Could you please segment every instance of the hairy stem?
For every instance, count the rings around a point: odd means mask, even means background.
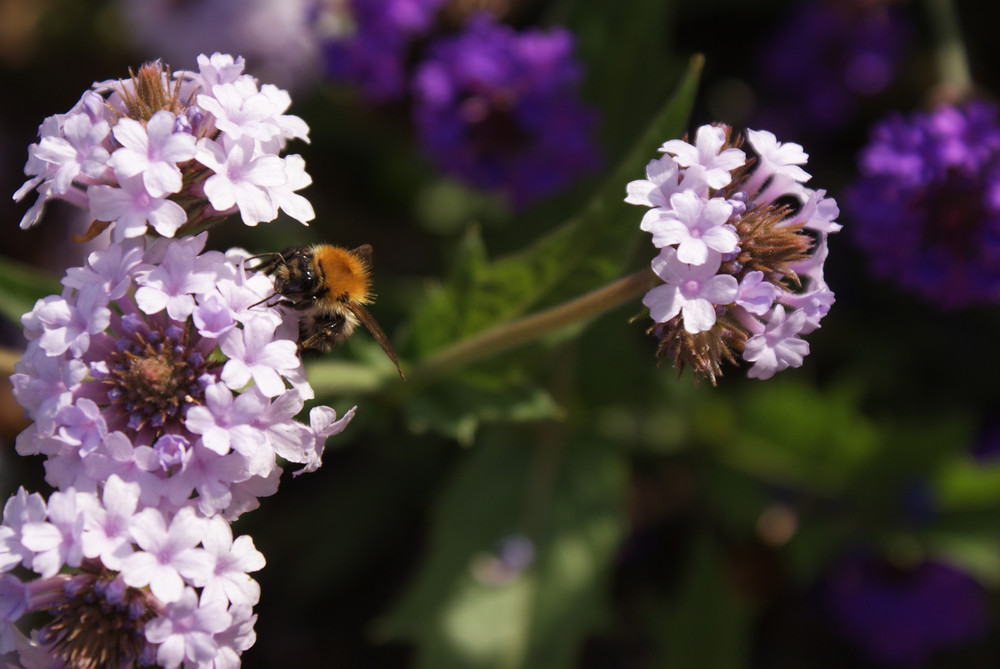
[[[408,377],[415,381],[421,381],[480,360],[488,358],[573,324],[596,316],[637,297],[661,282],[651,270],[645,269],[570,301],[538,313],[505,323],[445,348],[416,366]]]

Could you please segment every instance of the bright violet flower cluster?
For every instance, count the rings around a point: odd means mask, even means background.
[[[412,44],[427,35],[434,27],[437,13],[444,5],[446,0],[320,0],[316,18],[316,31],[321,41],[324,61],[328,73],[334,80],[356,82],[365,98],[373,102],[385,102],[402,99],[406,95],[408,83],[407,61]]]
[[[649,331],[659,338],[658,359],[672,358],[679,370],[691,365],[696,377],[703,376],[715,383],[723,359],[735,363],[737,354],[753,364],[747,375],[765,380],[784,368],[801,366],[809,344],[800,337],[818,328],[835,297],[823,279],[823,266],[827,253],[827,235],[841,229],[834,220],[839,213],[835,200],[802,185],[811,177],[802,168],[808,157],[797,143],[780,143],[771,132],[747,130],[747,138],[756,156],[748,158],[738,137],[725,125],[705,125],[697,130],[694,144],[681,140],[666,141],[659,150],[666,155],[647,164],[646,179],[630,182],[626,202],[649,207],[640,224],[660,251],[652,262],[653,271],[664,283],[648,291],[643,301],[656,324]]]
[[[575,92],[584,72],[573,56],[573,37],[567,29],[517,31],[482,14],[473,17],[463,32],[434,43],[414,74],[414,117],[421,144],[437,167],[480,188],[504,191],[517,207],[559,190],[580,175],[596,169],[600,160],[590,138],[598,120],[595,111],[583,105]]]
[[[853,239],[868,257],[872,272],[944,308],[959,308],[975,304],[995,304],[1000,302],[1000,122],[996,105],[974,100],[959,107],[943,106],[929,113],[917,113],[907,118],[895,113],[872,127],[870,143],[862,150],[859,161],[861,176],[848,192],[847,205],[855,221]]]
[[[440,0],[375,0],[322,3],[316,21],[330,77],[355,84],[369,102],[409,102],[420,145],[432,164],[445,174],[476,187],[503,194],[517,208],[557,192],[598,167],[601,159],[592,138],[598,115],[580,99],[579,86],[584,70],[574,54],[574,37],[566,28],[514,30],[483,9],[469,16],[468,11]]]
[[[340,433],[353,418],[354,408],[340,419],[331,407],[313,406],[305,423],[295,419],[313,395],[298,354],[298,318],[288,309],[267,304],[275,291],[272,276],[244,271],[245,251],[205,251],[207,233],[187,234],[237,211],[248,226],[276,217],[280,208],[303,221],[313,216],[308,201],[293,192],[311,182],[299,157],[278,157],[287,139],[307,136],[308,126],[287,114],[288,95],[242,74],[243,60],[217,54],[199,58],[200,73],[182,72],[173,78],[158,64],[144,65],[132,80],[98,83],[69,114],[47,118],[29,151],[28,180],[15,197],[35,188],[40,196],[21,224],[35,224],[47,199],[62,198],[88,208],[96,219],[85,239],[111,228],[110,242],[63,276],[61,293],[40,299],[22,319],[28,343],[11,379],[15,396],[34,423],[17,437],[18,454],[45,456],[46,481],[57,489],[47,498],[21,490],[7,502],[0,530],[0,654],[15,652],[24,666],[110,667],[156,664],[166,667],[236,667],[251,644],[259,587],[248,575],[265,564],[249,537],[234,538],[228,523],[277,490],[283,461],[301,465],[299,472],[318,468],[327,437]],[[25,636],[16,623],[41,625]]]
[[[216,53],[211,57],[199,56],[199,72],[181,71],[172,76],[157,63],[147,64],[131,79],[97,82],[69,112],[48,117],[39,128],[40,141],[30,146],[25,172],[30,177],[14,196],[19,201],[34,189],[39,198],[21,220],[21,229],[36,225],[49,199],[63,199],[88,210],[95,221],[87,235],[91,238],[110,226],[114,241],[141,236],[150,228],[165,238],[183,234],[238,211],[247,226],[274,219],[280,210],[304,223],[315,217],[310,203],[296,191],[312,183],[300,155],[278,156],[290,138],[307,139],[308,126],[298,117],[284,113],[292,103],[288,93],[270,84],[259,86],[255,78],[243,73],[244,59]]]

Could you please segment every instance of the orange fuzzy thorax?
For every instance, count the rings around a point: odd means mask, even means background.
[[[333,299],[365,303],[370,302],[370,276],[368,267],[364,261],[346,249],[328,244],[319,244],[311,248],[314,261],[322,273],[324,284]]]

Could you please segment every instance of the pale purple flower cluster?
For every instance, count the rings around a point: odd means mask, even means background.
[[[100,494],[69,489],[53,492],[47,500],[22,488],[5,503],[0,534],[0,652],[77,660],[81,655],[98,656],[102,653],[118,661],[100,666],[146,665],[207,667],[238,666],[240,654],[254,643],[252,607],[259,601],[260,587],[248,574],[264,567],[264,557],[256,550],[249,535],[234,539],[229,523],[220,517],[204,518],[189,506],[174,513],[141,504],[141,485],[111,475]],[[22,615],[39,611],[52,615],[52,622],[29,640],[14,624]],[[102,628],[134,630],[128,638],[114,640],[94,632]],[[11,572],[17,567],[35,577],[26,583]],[[101,616],[85,615],[99,606]],[[113,646],[92,648],[102,641]]]
[[[20,222],[23,229],[37,223],[49,199],[63,199],[88,210],[93,219],[111,228],[114,241],[141,236],[150,227],[162,236],[173,237],[183,225],[186,231],[238,211],[247,226],[275,219],[279,210],[304,223],[315,217],[310,202],[295,192],[311,183],[300,155],[278,156],[290,138],[307,139],[308,127],[302,119],[285,113],[291,102],[288,93],[270,84],[258,85],[256,78],[243,73],[244,59],[216,53],[198,58],[199,72],[181,71],[172,78],[157,65],[147,65],[132,79],[97,82],[69,112],[48,117],[39,128],[39,142],[30,146],[25,172],[29,178],[13,197],[19,201],[34,189],[39,197]]]
[[[747,138],[756,155],[750,160],[725,126],[705,125],[698,129],[694,143],[670,139],[659,148],[666,155],[647,164],[646,179],[630,182],[626,202],[649,207],[640,225],[660,251],[651,264],[663,284],[648,291],[643,301],[656,324],[651,330],[661,339],[661,357],[668,355],[715,380],[720,356],[730,360],[736,352],[753,364],[747,375],[765,380],[784,368],[800,366],[810,346],[800,337],[816,329],[835,298],[823,278],[823,266],[827,253],[827,235],[841,228],[834,220],[839,213],[835,200],[802,185],[811,177],[802,168],[808,157],[797,143],[780,143],[771,132],[748,130]]]
[[[315,470],[325,438],[342,430],[353,414],[331,423],[329,408],[312,408],[313,426],[301,424],[292,419],[312,396],[296,349],[297,319],[278,308],[255,304],[274,294],[272,278],[262,274],[244,274],[238,253],[202,252],[206,234],[175,240],[130,240],[91,254],[86,266],[67,271],[64,293],[41,299],[23,319],[29,344],[11,379],[16,396],[34,423],[17,438],[20,455],[41,454],[46,457],[46,479],[53,487],[93,492],[111,475],[142,484],[144,504],[172,511],[194,504],[204,516],[223,512],[230,519],[257,506],[257,498],[275,492],[280,472],[275,456]]]
[[[996,105],[973,100],[961,106],[942,106],[928,113],[916,113],[907,118],[895,113],[873,126],[869,144],[862,150],[859,161],[861,176],[848,192],[847,204],[855,222],[853,239],[867,255],[872,272],[947,309],[1000,301],[1000,122]]]
[[[286,93],[243,74],[243,60],[217,54],[199,58],[200,71],[169,76],[158,63],[144,65],[131,80],[97,83],[68,114],[47,118],[29,154],[28,180],[16,197],[37,189],[40,198],[21,224],[35,224],[47,199],[60,198],[82,205],[97,219],[89,233],[111,227],[111,240],[63,276],[61,293],[40,299],[22,319],[28,345],[11,378],[15,396],[33,422],[16,440],[18,454],[45,456],[46,481],[57,489],[47,500],[22,490],[7,503],[0,529],[0,653],[16,651],[24,666],[95,666],[236,667],[252,641],[259,586],[247,575],[265,564],[248,536],[234,539],[228,523],[277,490],[283,460],[315,471],[329,436],[340,433],[353,418],[354,408],[341,418],[328,406],[311,407],[307,424],[294,419],[313,396],[298,353],[299,318],[290,310],[269,303],[276,293],[272,276],[244,271],[245,251],[204,251],[208,233],[187,234],[237,210],[249,225],[275,218],[279,207],[303,222],[313,216],[310,204],[295,191],[311,182],[300,156],[278,157],[288,139],[307,136],[303,120],[283,113],[291,103]],[[37,628],[27,637],[14,625],[30,612],[44,612],[49,622],[28,618]]]
[[[130,239],[91,254],[85,266],[68,270],[62,294],[43,298],[23,319],[29,343],[11,378],[16,396],[34,423],[17,438],[19,455],[44,454],[47,481],[62,492],[52,493],[47,510],[41,497],[22,494],[9,507],[0,530],[0,566],[7,570],[20,562],[42,578],[23,585],[8,574],[0,591],[0,616],[10,625],[26,611],[48,610],[53,619],[31,650],[55,645],[54,657],[67,658],[60,619],[79,597],[106,597],[109,606],[120,608],[149,646],[142,651],[162,666],[238,666],[238,654],[252,643],[253,607],[258,589],[244,572],[261,568],[263,561],[246,538],[233,542],[227,523],[276,491],[280,474],[278,459],[301,464],[306,472],[318,467],[326,438],[343,430],[353,417],[354,409],[338,420],[333,408],[312,407],[309,426],[294,420],[312,394],[296,351],[297,320],[282,310],[262,303],[274,290],[271,277],[242,271],[243,253],[202,252],[207,234],[179,239]],[[77,577],[58,575],[63,566],[83,569]]]

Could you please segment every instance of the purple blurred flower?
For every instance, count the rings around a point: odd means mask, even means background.
[[[200,0],[196,2],[178,2],[174,0],[117,0],[120,12],[128,27],[124,33],[141,52],[150,57],[161,58],[183,67],[195,66],[194,55],[216,51],[242,53],[252,65],[255,72],[263,79],[288,88],[301,90],[314,81],[320,69],[317,44],[310,31],[310,7],[314,0]]]
[[[581,102],[577,88],[583,70],[573,56],[573,36],[565,29],[515,31],[509,26],[497,24],[485,13],[472,18],[462,33],[431,44],[427,58],[418,66],[414,79],[414,117],[421,143],[434,164],[447,173],[478,187],[503,191],[516,206],[555,192],[598,165],[598,155],[590,137],[596,123],[596,113]]]
[[[408,81],[407,62],[410,56],[411,44],[428,33],[434,24],[437,13],[446,0],[320,0],[315,19],[315,29],[319,34],[324,63],[330,77],[336,80],[358,84],[367,99],[378,102],[400,99],[406,95]]]
[[[840,632],[873,659],[890,666],[920,667],[932,653],[971,642],[983,635],[988,629],[985,592],[972,577],[947,564],[929,561],[910,567],[897,567],[880,558],[869,555],[853,555],[842,560],[828,575],[824,590],[826,606]]]
[[[911,25],[902,9],[882,0],[819,0],[795,5],[776,30],[764,41],[759,67],[762,108],[755,122],[785,136],[800,136],[807,132],[836,128],[844,124],[854,112],[859,98],[878,94],[890,84],[904,56],[911,37]]]
[[[945,308],[957,308],[976,303],[1000,302],[1000,126],[995,105],[972,101],[961,108],[946,106],[929,113],[916,113],[907,119],[896,113],[873,127],[870,142],[860,155],[860,177],[848,194],[847,203],[854,219],[854,240],[867,253],[872,272],[880,278],[887,278]]]

